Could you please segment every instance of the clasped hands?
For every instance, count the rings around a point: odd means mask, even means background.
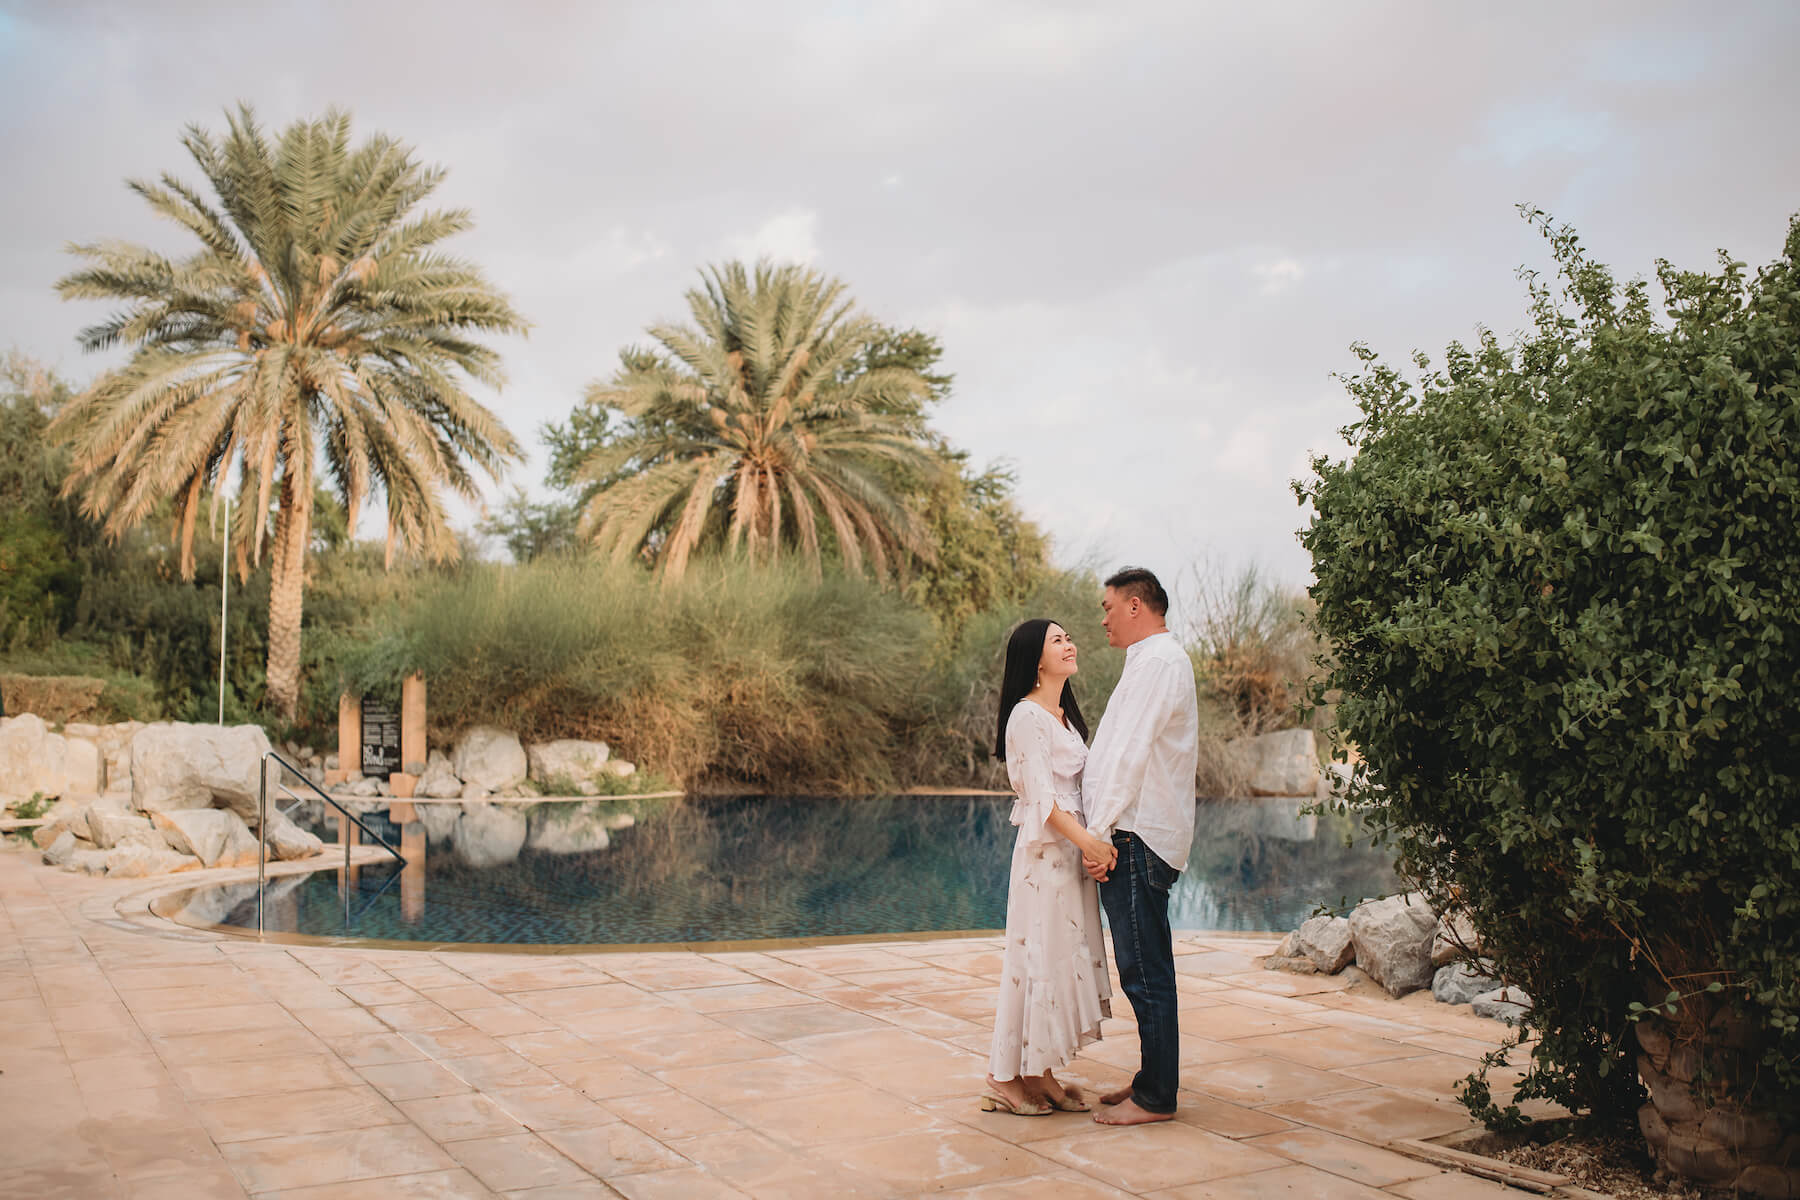
[[[1097,882],[1106,882],[1112,869],[1116,863],[1118,855],[1117,848],[1110,844],[1096,842],[1093,850],[1083,850],[1083,868],[1090,878]],[[1100,850],[1104,856],[1096,857]]]

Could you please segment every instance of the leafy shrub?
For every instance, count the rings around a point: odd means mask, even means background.
[[[1783,256],[1751,279],[1728,258],[1714,275],[1658,266],[1665,302],[1656,313],[1643,281],[1622,285],[1535,212],[1560,267],[1559,289],[1530,280],[1535,328],[1510,348],[1486,333],[1472,350],[1453,343],[1440,370],[1423,359],[1414,383],[1358,346],[1362,370],[1345,381],[1362,414],[1347,432],[1355,457],[1314,463],[1316,478],[1298,489],[1317,514],[1303,540],[1313,557],[1318,626],[1335,648],[1338,728],[1366,757],[1348,799],[1397,844],[1402,867],[1440,907],[1466,907],[1501,973],[1533,995],[1534,1065],[1517,1092],[1611,1115],[1640,1104],[1633,1018],[1674,992],[1688,1008],[1720,1004],[1755,1030],[1762,1062],[1750,1089],[1765,1111],[1793,1113],[1800,1102],[1800,841],[1800,385],[1800,219],[1790,227]],[[1704,1056],[1709,1033],[1703,1011],[1693,1044]]]

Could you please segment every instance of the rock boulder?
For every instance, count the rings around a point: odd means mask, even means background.
[[[156,847],[135,843],[118,846],[105,854],[105,872],[108,877],[134,878],[173,872],[198,867],[198,860],[192,856],[181,854],[160,843]]]
[[[1479,996],[1500,987],[1500,981],[1475,969],[1464,963],[1453,963],[1437,968],[1431,985],[1434,998],[1442,1003],[1459,1005],[1469,1003]]]
[[[1244,762],[1248,775],[1249,792],[1254,796],[1314,796],[1318,790],[1320,774],[1315,737],[1311,729],[1292,729],[1235,740],[1229,744]]]
[[[604,742],[564,739],[526,746],[530,780],[552,789],[552,793],[572,787],[578,795],[583,787],[594,787],[610,757],[610,747]]]
[[[1352,911],[1349,921],[1357,965],[1395,998],[1432,985],[1434,974],[1431,962],[1431,945],[1438,921],[1420,895],[1412,894],[1365,902]]]
[[[242,818],[232,811],[224,809],[188,809],[156,814],[153,820],[169,845],[175,851],[195,857],[204,868],[253,865],[257,862],[257,840]]]
[[[524,748],[515,734],[492,726],[475,726],[464,732],[454,745],[451,755],[452,768],[457,777],[468,783],[477,784],[491,793],[517,786],[527,779],[529,764]]]
[[[112,812],[93,807],[88,812],[89,836],[96,846],[103,849],[111,849],[130,839],[133,834],[154,832],[151,820],[141,814]]]
[[[1442,967],[1459,959],[1467,952],[1479,954],[1481,948],[1479,938],[1471,922],[1465,914],[1453,913],[1440,918],[1432,946],[1432,962],[1435,967]]]
[[[527,818],[520,805],[465,804],[456,829],[455,844],[458,852],[470,865],[480,868],[502,864],[516,859],[526,840],[528,829]]]
[[[1320,973],[1335,974],[1356,960],[1356,949],[1352,938],[1350,921],[1345,918],[1322,915],[1304,921],[1294,934],[1295,953],[1308,959]]]
[[[262,755],[271,749],[266,734],[258,727],[249,725],[226,727],[187,724],[159,723],[140,729],[131,742],[133,806],[150,813],[227,806],[247,820],[255,819],[261,785]]]
[[[0,718],[0,793],[27,797],[42,790],[40,783],[40,772],[46,756],[46,743],[51,736],[45,721],[33,714],[28,713],[13,717]]]
[[[323,853],[324,843],[319,837],[301,828],[285,815],[278,811],[271,811],[269,819],[266,840],[271,858],[286,861],[314,856]]]
[[[448,799],[460,796],[464,784],[456,775],[448,757],[440,751],[432,750],[429,755],[425,770],[419,780],[414,792],[415,797]]]
[[[1471,1002],[1472,1011],[1478,1016],[1500,1020],[1510,1025],[1518,1024],[1523,1015],[1531,1006],[1531,999],[1524,990],[1513,986],[1507,986],[1475,996]]]
[[[557,854],[578,853],[605,849],[609,847],[608,817],[598,804],[558,802],[536,805],[530,810],[528,844],[531,848]]]

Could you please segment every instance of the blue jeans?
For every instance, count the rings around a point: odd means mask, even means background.
[[[1168,909],[1170,889],[1178,874],[1129,831],[1112,834],[1119,858],[1107,881],[1100,885],[1100,894],[1112,935],[1116,964],[1124,991],[1133,1008],[1139,1028],[1141,1067],[1132,1082],[1133,1100],[1147,1113],[1175,1112],[1179,1070],[1177,992]]]

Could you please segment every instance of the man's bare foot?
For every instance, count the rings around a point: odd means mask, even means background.
[[[1136,1125],[1168,1121],[1173,1119],[1174,1113],[1154,1113],[1141,1109],[1127,1094],[1127,1098],[1113,1105],[1096,1111],[1093,1118],[1095,1122],[1107,1125]]]
[[[1130,1085],[1119,1089],[1101,1094],[1100,1099],[1101,1103],[1109,1106],[1116,1105],[1130,1099],[1134,1093]]]

